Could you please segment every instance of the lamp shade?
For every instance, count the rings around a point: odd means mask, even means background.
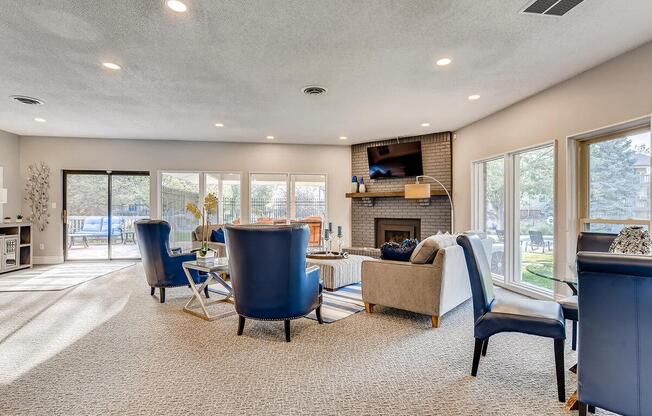
[[[7,203],[7,198],[8,196],[7,189],[1,188],[0,189],[0,203],[2,204]]]
[[[429,199],[431,196],[431,188],[430,184],[422,184],[417,183],[413,184],[406,184],[404,188],[404,198],[409,199]]]

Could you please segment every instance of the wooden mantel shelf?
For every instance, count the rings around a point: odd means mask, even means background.
[[[375,198],[398,197],[404,197],[404,191],[398,191],[396,192],[376,192],[354,193],[346,193],[346,198]],[[438,189],[431,189],[431,196],[445,196],[446,194],[444,190]]]

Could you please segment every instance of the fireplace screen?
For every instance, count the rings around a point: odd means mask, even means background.
[[[383,243],[393,241],[399,243],[406,239],[420,239],[420,219],[399,219],[375,218],[376,243],[376,247],[381,247]]]

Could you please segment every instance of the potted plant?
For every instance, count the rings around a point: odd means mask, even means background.
[[[201,246],[190,251],[196,253],[197,261],[201,263],[207,263],[213,261],[215,257],[215,251],[208,246],[209,238],[208,233],[210,222],[209,218],[212,213],[217,213],[218,199],[213,193],[208,193],[204,199],[203,205],[201,209],[191,201],[186,204],[186,210],[192,214],[196,219],[200,220],[202,229],[202,237]]]
[[[16,216],[16,223],[22,223],[23,221],[23,216],[19,214],[19,215]]]

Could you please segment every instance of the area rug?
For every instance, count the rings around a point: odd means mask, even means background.
[[[34,268],[0,275],[0,292],[41,291],[60,291],[133,265],[133,262],[69,262],[50,266],[38,266]]]
[[[322,317],[324,323],[332,323],[364,310],[364,303],[362,299],[361,285],[359,283],[343,287],[334,292],[326,291],[323,292]],[[211,287],[210,291],[218,294],[225,295],[224,289],[217,287]],[[305,317],[309,319],[317,320],[315,312],[313,311]]]

